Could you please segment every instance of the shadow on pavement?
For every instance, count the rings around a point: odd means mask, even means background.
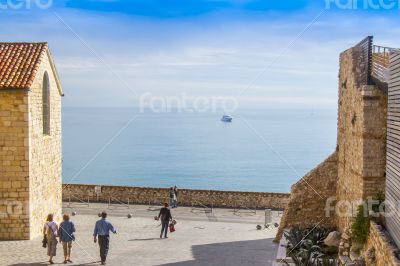
[[[255,265],[257,266],[272,265],[273,261],[275,260],[278,246],[272,242],[273,238],[267,239],[255,240],[231,242],[217,243],[192,246],[193,260],[158,265],[161,266],[185,266],[216,265],[243,266],[244,265]]]
[[[143,241],[158,240],[162,240],[159,238],[146,238],[142,239],[131,239],[127,241]]]
[[[12,264],[8,266],[37,266],[50,265],[48,261],[44,262],[40,262],[30,263],[22,263]],[[101,263],[98,261],[94,261],[96,262],[92,262],[81,264],[73,264],[71,265],[80,266],[89,266],[98,265]],[[67,265],[69,264],[64,264],[60,262],[60,263],[55,262],[53,265]]]
[[[39,262],[41,263],[35,262],[37,263],[22,263],[12,264],[9,266],[38,266],[47,265],[50,263],[46,262]]]

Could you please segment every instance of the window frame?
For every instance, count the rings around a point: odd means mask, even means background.
[[[46,70],[43,77],[42,90],[42,127],[43,135],[50,135],[50,79],[47,71]]]

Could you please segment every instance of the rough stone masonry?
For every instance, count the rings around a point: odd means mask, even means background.
[[[334,207],[337,202],[339,212],[344,214],[353,212],[361,202],[369,197],[375,197],[378,192],[385,192],[386,138],[387,95],[376,86],[365,85],[366,61],[361,48],[354,47],[341,53],[340,58],[339,83],[338,119],[337,132],[337,151],[299,181],[291,188],[291,197],[283,215],[279,230],[275,240],[278,241],[281,237],[284,229],[296,225],[303,227],[310,226],[311,224],[323,226],[335,226],[342,232],[349,226],[354,218],[350,215],[337,215],[335,210],[327,211],[328,204]],[[349,202],[352,206],[345,204],[341,207],[340,202]]]
[[[62,91],[47,43],[0,43],[0,184],[0,240],[21,239],[31,239],[41,234],[44,222],[48,213],[53,213],[58,221],[61,217],[62,198],[61,183],[61,99]],[[43,130],[44,117],[44,99],[48,99],[49,107],[48,111],[50,132],[45,134]],[[43,87],[47,75],[48,81],[48,91]],[[48,93],[48,98],[43,97],[44,92]]]

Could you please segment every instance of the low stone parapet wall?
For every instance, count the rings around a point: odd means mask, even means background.
[[[179,205],[186,206],[202,206],[215,207],[261,209],[267,208],[272,209],[284,209],[288,203],[290,194],[286,193],[243,192],[230,191],[208,190],[179,189],[178,198]],[[126,186],[103,186],[76,184],[67,184],[63,186],[63,202],[70,200],[74,202],[81,201],[100,202],[125,203],[129,202],[133,204],[161,204],[169,201],[169,188],[163,188],[132,187]]]
[[[365,246],[365,260],[367,266],[400,266],[400,261],[397,257],[399,253],[399,249],[397,248],[387,232],[379,225],[374,222],[371,222],[370,230],[368,240]]]

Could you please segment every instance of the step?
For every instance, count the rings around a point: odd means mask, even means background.
[[[277,254],[277,256],[275,262],[280,263],[280,264],[277,264],[277,266],[281,264],[282,265],[286,265],[287,264],[281,262],[286,262],[294,265],[291,257],[287,257],[286,252],[287,240],[284,234],[283,235],[279,243]]]

